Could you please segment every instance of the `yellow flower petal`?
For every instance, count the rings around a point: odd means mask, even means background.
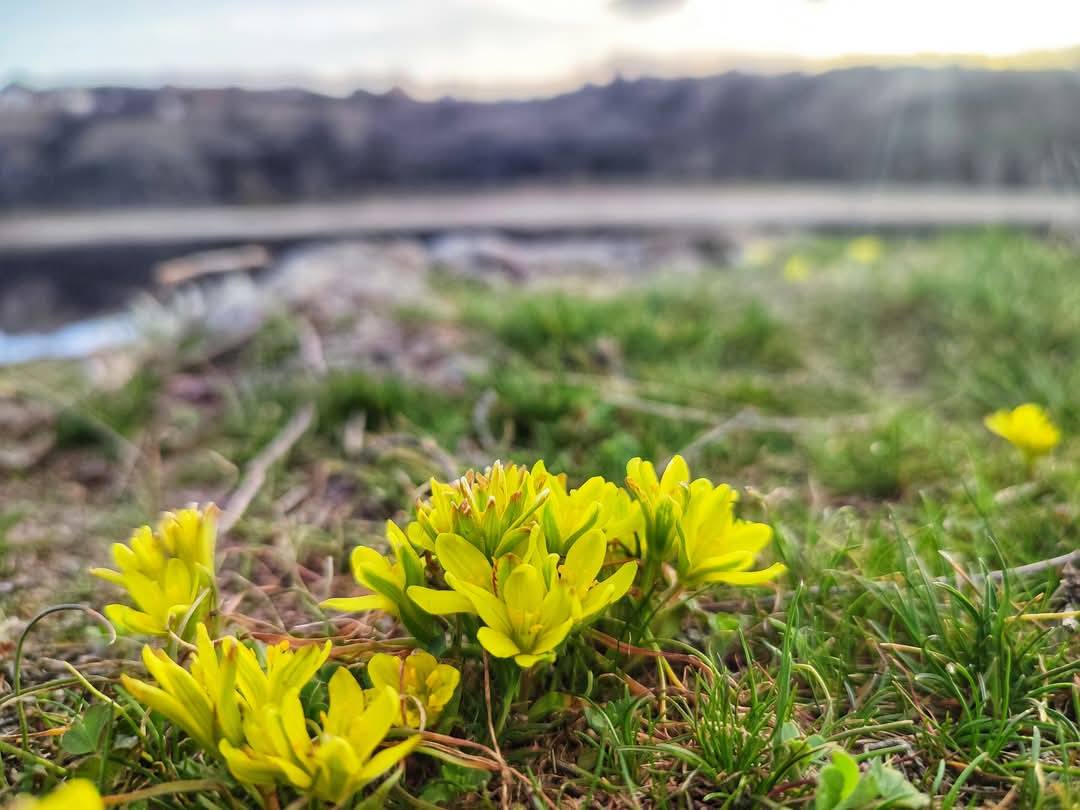
[[[335,735],[346,736],[353,720],[361,715],[367,706],[363,691],[353,675],[345,667],[338,667],[328,682],[329,705],[324,724],[327,732]]]
[[[611,585],[612,589],[611,601],[612,603],[622,598],[632,585],[638,570],[638,566],[636,562],[627,562],[620,566],[616,573],[603,582],[604,584]]]
[[[397,690],[401,690],[402,674],[402,660],[386,653],[377,653],[367,662],[367,672],[375,688],[389,686]]]
[[[477,634],[477,640],[489,653],[498,658],[509,658],[522,652],[516,643],[508,635],[490,627],[481,627]]]
[[[398,612],[396,604],[391,600],[379,594],[370,594],[362,596],[354,597],[331,598],[320,603],[320,607],[324,609],[350,613],[373,611],[381,611],[396,616]]]
[[[521,564],[513,570],[507,581],[505,592],[501,594],[513,624],[518,615],[538,614],[546,596],[544,582],[536,568],[529,564]]]
[[[281,775],[281,771],[270,759],[263,757],[254,757],[249,753],[231,744],[226,740],[222,740],[218,747],[229,770],[236,779],[242,783],[252,785],[272,785],[276,783]]]
[[[768,582],[785,573],[787,569],[785,565],[777,563],[758,571],[725,571],[713,573],[706,577],[704,581],[713,582],[720,582],[735,585],[754,585]]]
[[[492,579],[492,568],[486,556],[479,550],[459,535],[445,533],[439,535],[435,542],[436,555],[444,569],[459,579],[490,590]]]
[[[119,629],[123,631],[148,635],[167,635],[167,629],[165,624],[146,613],[135,610],[129,606],[118,604],[110,604],[105,606],[105,614],[109,621]]]
[[[459,581],[448,573],[447,578],[449,584],[470,599],[476,612],[486,624],[504,634],[509,635],[513,632],[505,604],[491,593],[484,589],[466,582]]]
[[[382,740],[399,715],[400,711],[400,699],[396,690],[391,687],[385,686],[378,690],[375,699],[369,702],[364,712],[355,719],[348,739],[359,760],[366,761],[371,753]]]
[[[690,480],[690,472],[687,464],[681,455],[675,455],[669,462],[664,472],[659,484],[661,493],[666,494],[671,494],[677,491],[682,484],[688,484]]]
[[[361,770],[359,774],[360,787],[389,770],[413,751],[422,741],[422,736],[416,735],[402,742],[385,749],[375,754]]]
[[[540,662],[545,661],[549,661],[553,659],[553,654],[523,654],[525,653],[514,656],[514,662],[524,669],[530,668]]]
[[[594,529],[585,534],[574,543],[567,553],[565,562],[561,568],[563,579],[574,587],[583,587],[593,582],[596,578],[603,564],[606,548],[606,544],[603,534],[600,530]]]
[[[545,653],[551,651],[565,640],[571,629],[574,623],[572,617],[561,624],[546,630],[540,635],[530,652],[539,653]]]
[[[201,745],[213,751],[214,745],[212,730],[208,730],[204,719],[198,717],[185,705],[175,697],[160,689],[122,674],[121,683],[124,689],[139,702],[158,712],[182,728]]]
[[[456,591],[445,591],[419,586],[412,586],[407,589],[407,596],[416,604],[427,613],[435,615],[447,615],[459,613],[475,613],[476,611],[471,600],[464,595]]]
[[[94,784],[86,779],[75,779],[61,785],[47,795],[39,799],[34,799],[27,797],[19,797],[12,806],[12,810],[69,810],[104,810],[104,803]]]

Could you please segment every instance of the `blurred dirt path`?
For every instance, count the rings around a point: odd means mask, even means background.
[[[385,195],[347,202],[274,206],[137,209],[16,215],[0,218],[0,251],[28,251],[99,246],[246,240],[286,240],[329,236],[435,232],[479,228],[538,233],[598,230],[708,230],[765,227],[928,227],[1001,224],[1029,227],[1080,227],[1080,195],[1049,192],[922,188],[865,189],[813,186],[611,186],[536,187],[480,192]]]

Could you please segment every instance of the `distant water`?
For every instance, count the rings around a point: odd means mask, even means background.
[[[10,365],[43,359],[76,358],[89,356],[99,351],[129,344],[135,340],[137,333],[131,317],[126,313],[87,319],[71,323],[50,332],[8,334],[0,331],[0,366]]]

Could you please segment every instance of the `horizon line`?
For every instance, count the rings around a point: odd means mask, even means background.
[[[894,69],[909,68],[1031,72],[1079,69],[1080,65],[1080,44],[1062,48],[1019,51],[1010,55],[930,51],[901,54],[854,53],[822,58],[782,54],[731,51],[717,54],[690,54],[677,60],[636,55],[617,56],[598,66],[569,71],[561,76],[534,82],[488,82],[450,78],[439,82],[427,82],[404,75],[365,75],[352,72],[335,76],[299,71],[227,71],[215,73],[168,69],[150,74],[125,74],[121,71],[101,71],[87,76],[35,74],[15,69],[0,77],[0,88],[20,87],[37,92],[115,88],[207,90],[233,88],[255,91],[301,90],[320,95],[343,98],[362,91],[378,95],[398,91],[418,100],[430,101],[450,97],[481,102],[522,100],[560,95],[591,86],[605,86],[618,81],[699,79],[736,72],[760,75],[819,74],[848,69]]]

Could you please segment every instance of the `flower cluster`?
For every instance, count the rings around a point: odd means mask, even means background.
[[[186,640],[190,640],[198,623],[209,620],[215,609],[215,554],[217,507],[210,505],[203,508],[194,507],[163,515],[156,532],[146,525],[134,531],[127,545],[116,543],[111,550],[118,569],[94,568],[91,573],[125,589],[136,607],[114,603],[105,607],[106,616],[118,627],[129,632],[158,636],[176,633]]]
[[[347,668],[338,668],[328,681],[329,705],[313,735],[306,721],[300,693],[327,661],[331,642],[291,650],[286,641],[266,649],[263,663],[253,650],[229,636],[215,644],[203,623],[196,626],[196,647],[187,670],[160,650],[143,647],[143,663],[157,685],[122,675],[123,688],[140,702],[166,717],[207,751],[220,753],[232,775],[241,783],[256,786],[290,785],[305,795],[340,804],[397,764],[421,742],[416,736],[377,751],[401,713],[399,693],[393,685],[378,682],[367,694]]]
[[[665,600],[685,589],[720,583],[747,585],[765,582],[784,570],[779,564],[755,571],[755,559],[773,537],[769,526],[735,519],[736,491],[703,479],[691,480],[686,463],[677,456],[659,478],[651,463],[636,458],[629,463],[624,487],[596,476],[575,489],[539,461],[532,468],[496,463],[482,473],[470,472],[452,483],[432,481],[429,497],[418,502],[414,520],[403,529],[387,522],[388,555],[362,545],[350,556],[354,577],[367,593],[324,601],[325,608],[344,611],[380,611],[395,617],[413,637],[413,649],[399,654],[339,649],[339,657],[356,653],[355,664],[367,658],[363,683],[346,667],[329,668],[332,642],[264,645],[232,636],[217,637],[218,605],[215,577],[216,507],[194,507],[164,516],[155,531],[146,525],[111,550],[118,569],[94,569],[93,573],[123,588],[131,603],[108,605],[106,614],[122,631],[167,639],[165,650],[144,645],[141,658],[149,679],[121,675],[122,687],[139,703],[162,716],[249,791],[267,796],[283,789],[305,800],[343,806],[377,779],[382,785],[368,796],[378,804],[394,778],[384,778],[436,728],[446,731],[458,718],[461,670],[433,656],[451,642],[460,659],[480,649],[508,663],[501,665],[504,713],[516,693],[519,670],[555,662],[567,644],[586,628],[614,614],[627,594],[651,616],[658,583],[668,583]],[[66,799],[87,787],[74,781],[55,794]]]
[[[168,651],[144,645],[141,659],[152,683],[122,674],[121,685],[137,701],[166,718],[213,758],[217,756],[238,782],[260,791],[286,785],[306,797],[340,805],[393,768],[419,745],[421,738],[414,734],[395,744],[383,745],[392,727],[419,728],[434,722],[456,694],[460,671],[420,650],[402,661],[380,653],[369,662],[367,689],[346,668],[338,667],[326,682],[328,705],[317,723],[309,721],[302,692],[310,692],[331,653],[331,642],[291,648],[287,642],[256,648],[232,636],[214,639],[217,606],[215,577],[216,509],[213,505],[163,515],[156,532],[147,525],[135,531],[128,544],[114,544],[112,551],[118,570],[94,569],[93,573],[123,588],[134,605],[110,604],[105,613],[118,628],[129,633],[171,638]],[[433,623],[433,618],[404,598],[408,583],[423,581],[422,562],[401,532],[391,535],[401,555],[392,565],[371,549],[357,549],[353,566],[361,582],[375,592],[370,596],[344,602],[346,607],[383,609],[406,621]],[[74,781],[53,794],[63,806],[90,806],[85,785]],[[25,807],[51,807],[52,796]],[[179,646],[193,650],[185,663],[178,655]]]
[[[717,583],[752,585],[771,580],[784,571],[782,564],[752,571],[757,554],[769,544],[772,534],[770,527],[734,518],[735,491],[726,484],[715,486],[705,478],[691,481],[686,463],[676,456],[660,479],[650,463],[637,458],[628,463],[625,488],[595,476],[576,489],[568,489],[565,475],[550,474],[541,460],[531,468],[497,463],[482,473],[471,471],[453,483],[431,481],[431,497],[416,504],[416,519],[403,531],[391,522],[386,525],[392,560],[368,548],[355,549],[352,560],[356,582],[373,592],[366,596],[328,600],[323,606],[339,610],[383,610],[401,618],[406,627],[423,640],[438,634],[437,626],[417,615],[417,608],[429,617],[462,614],[475,617],[475,640],[494,657],[512,659],[523,669],[554,660],[569,635],[593,623],[631,590],[642,564],[654,575],[664,566],[674,571],[682,588]]]
[[[447,706],[455,695],[460,679],[460,671],[451,665],[439,663],[435,657],[422,650],[413,650],[404,660],[384,653],[376,653],[367,663],[367,671],[374,687],[365,693],[370,698],[387,685],[400,692],[403,699],[398,721],[411,728],[421,728],[433,726],[438,722]]]
[[[245,742],[239,747],[224,739],[220,744],[220,750],[234,776],[243,783],[268,786],[286,782],[308,795],[339,805],[400,762],[421,742],[417,735],[375,752],[399,714],[399,695],[392,687],[383,686],[366,698],[363,689],[346,669],[338,668],[328,682],[329,709],[321,714],[321,725],[313,738],[307,726],[298,690],[290,689],[280,700],[265,704],[252,711],[245,723]]]

